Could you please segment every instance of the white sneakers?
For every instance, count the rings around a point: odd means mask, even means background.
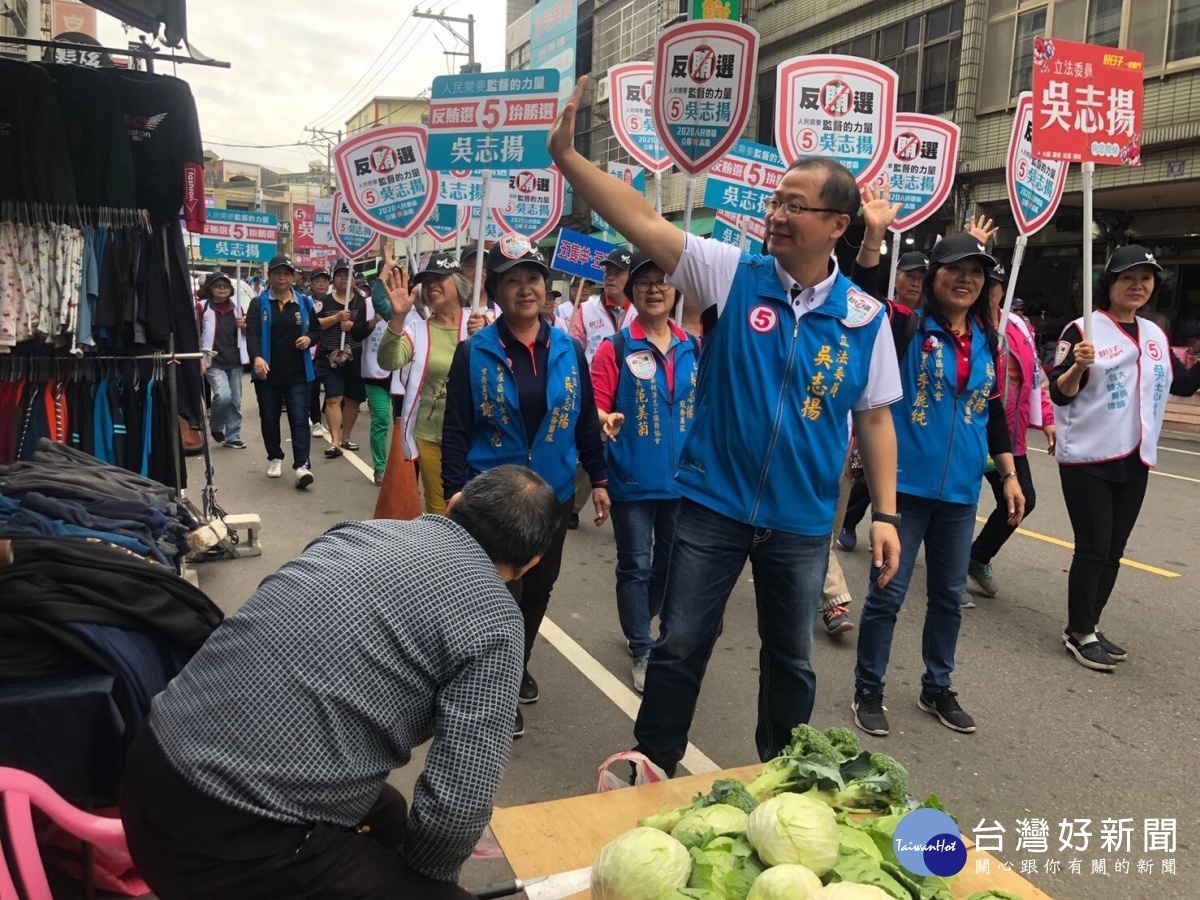
[[[268,461],[267,473],[267,477],[272,478],[279,478],[282,474],[282,460],[274,459]]]
[[[311,430],[312,437],[318,438],[322,438],[326,437],[326,431],[320,422],[319,422],[312,425]]]
[[[314,477],[309,466],[306,465],[296,470],[296,489],[303,490],[310,486],[314,482]]]

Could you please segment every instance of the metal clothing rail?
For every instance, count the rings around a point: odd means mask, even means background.
[[[153,72],[152,64],[156,60],[175,63],[192,64],[209,67],[231,69],[231,63],[213,59],[198,59],[193,57],[159,53],[147,45],[147,49],[143,50],[129,48],[125,49],[113,48],[73,42],[2,36],[0,43],[56,49],[69,49],[78,52],[101,52],[146,60],[148,64],[148,71]]]

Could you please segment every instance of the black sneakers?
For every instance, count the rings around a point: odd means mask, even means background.
[[[1107,639],[1103,633],[1097,631],[1096,634],[1098,641],[1101,646],[1114,661],[1123,661],[1127,659],[1128,655],[1126,650]]]
[[[514,726],[512,735],[514,739],[519,738],[525,733],[525,725],[521,711],[518,709],[516,713]]]
[[[923,687],[917,703],[920,709],[936,716],[944,726],[960,733],[973,733],[977,730],[973,718],[963,710],[957,700],[957,693],[948,689],[935,693]]]
[[[519,691],[518,699],[520,704],[529,704],[536,703],[540,697],[538,683],[526,670],[523,675]]]
[[[883,703],[883,694],[870,689],[858,689],[855,693],[852,708],[855,714],[854,724],[866,733],[875,736],[887,736],[889,732],[889,726]]]
[[[1113,671],[1116,667],[1116,660],[1104,647],[1104,642],[1097,633],[1097,640],[1086,644],[1080,644],[1076,638],[1068,632],[1063,633],[1063,643],[1066,651],[1076,659],[1083,666],[1096,671]]]

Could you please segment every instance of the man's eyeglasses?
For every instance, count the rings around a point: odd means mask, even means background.
[[[767,214],[773,214],[782,207],[788,216],[797,217],[804,213],[816,213],[843,214],[840,210],[824,208],[807,207],[794,202],[784,202],[772,197],[766,203],[766,210]]]
[[[637,279],[633,282],[633,286],[640,291],[648,291],[652,289],[656,289],[660,291],[665,291],[669,286],[666,281],[661,279],[654,281],[646,279]]]

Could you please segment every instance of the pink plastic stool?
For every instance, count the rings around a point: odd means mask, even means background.
[[[118,819],[97,816],[77,809],[62,798],[45,782],[33,775],[17,769],[0,767],[0,793],[13,857],[28,900],[53,900],[35,836],[30,803],[41,810],[61,828],[91,845],[128,854],[122,822]],[[0,853],[0,900],[21,900],[3,853]]]

